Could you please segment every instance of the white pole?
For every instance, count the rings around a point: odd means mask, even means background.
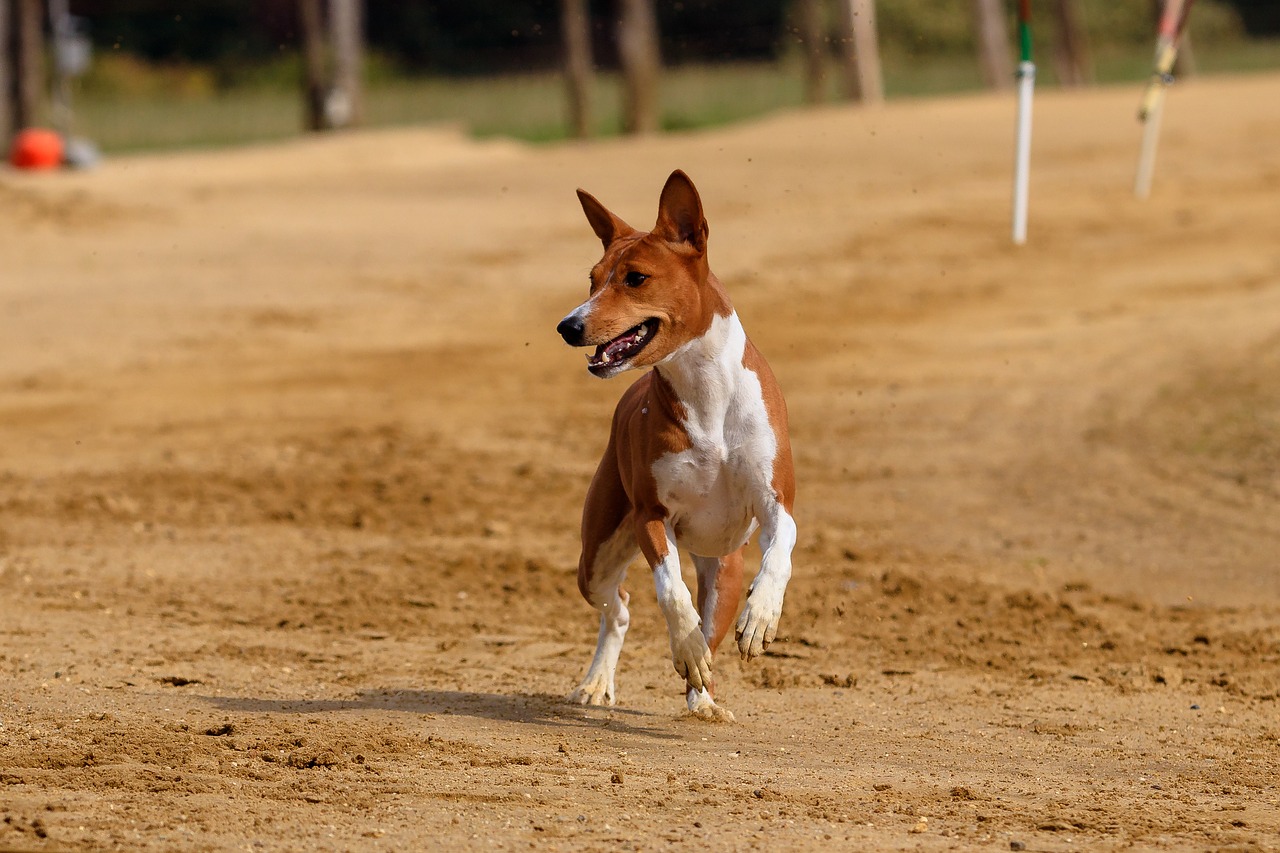
[[[1164,97],[1164,89],[1162,85],[1154,94],[1143,121],[1143,132],[1140,153],[1134,186],[1134,194],[1139,199],[1149,198],[1153,179]]]
[[[1018,66],[1019,88],[1017,126],[1012,239],[1016,245],[1025,245],[1027,234],[1030,150],[1032,121],[1032,100],[1036,68],[1034,63],[1025,60]]]
[[[1163,103],[1167,87],[1172,81],[1172,72],[1176,57],[1179,39],[1193,0],[1165,0],[1160,22],[1155,55],[1154,69],[1143,94],[1138,116],[1143,125],[1143,135],[1134,187],[1135,197],[1146,200],[1150,193],[1153,177]]]

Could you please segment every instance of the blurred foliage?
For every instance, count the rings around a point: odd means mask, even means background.
[[[387,58],[404,72],[483,73],[550,69],[559,63],[559,0],[477,0],[473,2],[407,2],[365,2],[367,40],[372,51]],[[220,84],[236,83],[246,63],[269,62],[275,55],[296,50],[298,41],[296,4],[291,0],[189,0],[178,5],[167,0],[71,0],[72,13],[86,18],[98,49],[126,52],[154,62],[204,64],[213,67]],[[665,56],[671,61],[758,58],[775,56],[787,0],[684,0],[657,3]],[[591,0],[594,49],[598,64],[608,68],[616,65],[615,0]]]
[[[957,54],[973,50],[971,3],[957,0],[892,0],[877,4],[878,25],[883,50],[915,54]],[[1154,5],[1146,0],[1080,0],[1081,17],[1092,44],[1105,50],[1109,47],[1155,44]],[[1216,42],[1241,37],[1242,28],[1239,15],[1230,4],[1221,0],[1202,0],[1195,7],[1191,22],[1197,42]],[[1033,3],[1033,29],[1039,38],[1047,35],[1052,23],[1043,5]],[[1009,31],[1012,37],[1015,20],[1013,3],[1009,3]]]
[[[138,96],[84,93],[77,101],[78,128],[109,152],[194,146],[205,147],[293,137],[302,130],[302,101],[294,87],[248,86],[208,96],[191,95],[179,76]],[[458,77],[391,77],[366,92],[366,123],[371,127],[442,122],[461,124],[478,136],[499,135],[533,141],[564,139],[567,133],[563,79],[557,72]],[[668,130],[708,127],[803,105],[803,65],[798,55],[775,61],[678,66],[665,71],[661,91],[663,126]],[[983,84],[972,54],[939,54],[925,58],[885,55],[886,92],[891,99],[978,90]],[[1249,40],[1197,49],[1197,65],[1204,73],[1243,72],[1280,68],[1280,40]],[[1110,50],[1095,56],[1095,69],[1099,83],[1132,83],[1136,103],[1140,84],[1150,74],[1150,45],[1138,50]],[[600,73],[593,80],[596,135],[614,135],[620,131],[618,74]],[[1047,87],[1054,84],[1053,68],[1046,64],[1038,77]],[[834,74],[828,82],[828,97],[835,97],[839,82]]]
[[[195,98],[208,97],[218,91],[214,75],[207,67],[182,63],[157,64],[144,61],[133,54],[107,52],[97,55],[88,73],[77,82],[78,91],[88,96],[134,97],[158,97]]]
[[[557,65],[559,47],[558,0],[527,0],[520,2],[505,0],[478,0],[474,2],[366,2],[367,36],[371,47],[390,57],[407,72],[479,73],[489,71],[541,70]]]
[[[1245,30],[1251,35],[1258,36],[1275,36],[1280,35],[1280,3],[1275,0],[1230,0],[1230,5],[1234,7],[1239,14]]]
[[[296,3],[287,0],[72,0],[73,13],[86,17],[100,51],[126,53],[154,62],[209,68],[214,86],[223,88],[255,81],[287,73],[298,43]],[[383,59],[382,69],[414,74],[482,74],[553,69],[559,64],[559,0],[453,0],[449,2],[366,0],[367,37],[371,53]],[[790,51],[796,39],[788,24],[791,0],[658,0],[662,50],[667,63],[707,63],[774,58]],[[966,0],[883,0],[877,5],[882,51],[903,56],[972,52],[971,3]],[[1082,15],[1095,49],[1152,43],[1154,35],[1152,0],[1081,0]],[[1280,3],[1275,0],[1199,0],[1191,22],[1197,43],[1226,40],[1280,26]],[[616,66],[615,21],[618,0],[590,0],[596,65],[608,69]],[[1038,33],[1051,26],[1043,3],[1033,3]],[[828,18],[836,21],[835,4],[845,0],[829,0]],[[117,68],[116,73],[127,79],[128,70]]]
[[[681,2],[656,2],[664,59],[669,62],[716,62],[773,57],[777,55],[783,34],[785,16],[790,3],[783,0],[685,0]],[[610,5],[605,4],[606,21]]]
[[[296,50],[295,7],[293,0],[191,0],[180,3],[157,0],[70,0],[71,13],[87,19],[91,37],[99,50],[133,55],[148,61],[178,65],[200,65],[209,68],[219,86],[235,85],[244,66],[270,61],[275,55]]]

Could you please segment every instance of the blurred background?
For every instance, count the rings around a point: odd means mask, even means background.
[[[0,0],[1,90],[0,135],[31,125],[48,125],[92,140],[106,152],[233,144],[292,136],[307,129],[455,122],[479,136],[504,135],[532,141],[693,128],[721,124],[786,107],[844,99],[870,101],[1014,85],[1014,4],[991,0],[691,0],[482,0],[478,2],[364,2],[357,0]],[[1140,80],[1149,74],[1160,0],[1049,0],[1033,4],[1035,44],[1041,84],[1074,86]],[[1194,7],[1180,73],[1240,72],[1280,67],[1280,4],[1266,0],[1202,0]]]

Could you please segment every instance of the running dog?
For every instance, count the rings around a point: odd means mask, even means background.
[[[723,286],[707,265],[708,227],[698,192],[686,174],[676,170],[662,189],[656,225],[648,234],[632,228],[582,189],[577,192],[587,219],[604,246],[604,257],[591,269],[589,298],[561,321],[556,330],[572,346],[594,348],[587,356],[587,371],[604,379],[628,370],[652,368],[626,390],[616,409],[607,448],[589,487],[584,506],[578,584],[582,595],[601,613],[597,650],[585,676],[568,699],[579,704],[614,704],[616,667],[629,622],[628,593],[621,587],[629,564],[640,551],[652,569],[659,606],[667,624],[674,669],[684,679],[688,709],[699,718],[730,721],[734,717],[712,699],[712,654],[733,624],[742,657],[758,657],[776,637],[797,534],[792,512],[795,487],[785,402],[769,365],[748,338]],[[763,561],[735,624],[743,586],[743,547],[759,527]],[[697,607],[681,575],[678,545],[691,553],[697,576]]]

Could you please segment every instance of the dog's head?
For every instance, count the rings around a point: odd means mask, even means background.
[[[639,232],[607,209],[591,195],[579,188],[578,195],[587,218],[605,248],[603,258],[591,269],[589,298],[560,322],[556,329],[569,345],[596,347],[588,357],[588,371],[604,379],[628,369],[646,367],[660,363],[687,342],[705,333],[714,313],[722,309],[723,296],[708,286],[707,240],[709,231],[698,192],[686,174],[678,169],[668,178],[660,198],[657,221],[651,233]]]

